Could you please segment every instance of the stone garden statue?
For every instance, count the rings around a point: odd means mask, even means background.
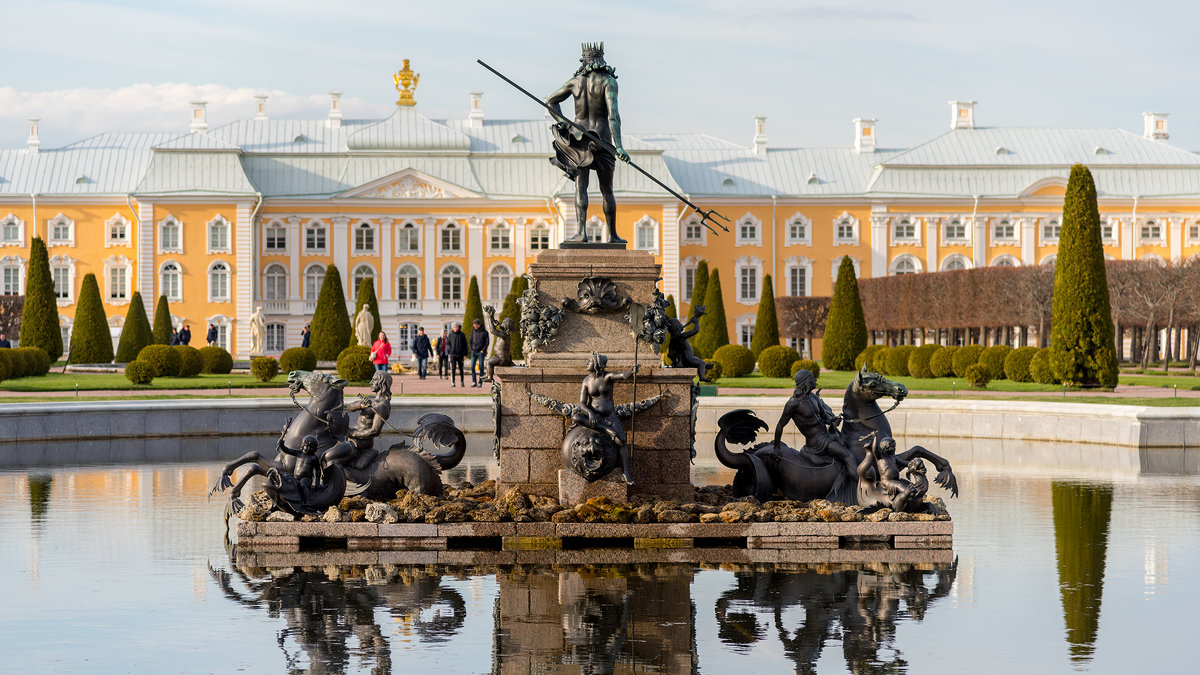
[[[265,332],[265,323],[262,306],[257,306],[249,319],[250,345],[249,355],[254,356],[260,356],[264,354]]]
[[[484,381],[493,382],[494,369],[498,366],[506,367],[514,365],[511,353],[511,334],[515,327],[514,321],[510,318],[504,318],[498,325],[495,318],[495,307],[487,304],[484,308],[487,329],[496,339],[493,345],[493,355],[486,360]]]
[[[373,343],[373,331],[374,321],[368,305],[364,304],[355,317],[354,326],[354,332],[358,344],[364,346],[371,346]]]

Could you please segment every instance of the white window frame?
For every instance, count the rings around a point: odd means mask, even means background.
[[[168,214],[157,223],[158,254],[183,254],[183,222],[172,215]],[[165,246],[165,233],[168,227],[173,224],[176,235],[176,241],[174,246]]]
[[[438,298],[444,302],[465,302],[466,298],[464,297],[468,291],[464,282],[465,273],[462,267],[456,263],[451,262],[442,266],[437,275],[438,287]],[[446,282],[448,273],[452,268],[457,270],[458,283],[457,298],[447,296],[446,289]]]
[[[56,304],[61,307],[76,303],[75,285],[76,273],[76,260],[66,255],[57,255],[49,258],[49,266],[51,270],[52,284],[53,282],[54,271],[59,269],[67,271],[67,296],[64,298],[57,298],[57,289],[55,289]]]
[[[1121,218],[1101,216],[1100,232],[1102,244],[1106,246],[1115,246],[1119,244],[1120,233],[1122,222]],[[1111,236],[1105,236],[1104,229],[1106,226],[1111,228]],[[1200,220],[1195,220],[1194,223],[1200,226]],[[1197,237],[1195,241],[1200,242],[1200,237]]]
[[[920,245],[921,241],[921,228],[918,224],[916,218],[912,216],[900,216],[891,219],[890,233],[892,245]],[[904,237],[899,230],[902,223],[906,223],[912,230],[912,234]]]
[[[923,272],[923,265],[921,260],[916,255],[905,253],[896,256],[891,262],[888,269],[888,276],[895,276],[902,275],[899,271],[900,265],[906,262],[912,264],[913,268],[911,272],[906,272],[906,274],[918,274]]]
[[[46,230],[47,238],[46,242],[48,247],[55,246],[75,246],[75,221],[61,212],[53,218],[47,221],[47,226]],[[67,237],[55,237],[55,229],[65,225]]]
[[[287,345],[287,340],[288,328],[285,323],[275,322],[265,324],[264,337],[264,351],[271,354],[280,353],[286,349]]]
[[[585,222],[585,230],[589,242],[608,242],[608,231],[607,224],[600,220],[599,216],[593,216]]]
[[[419,303],[421,299],[422,274],[420,267],[411,263],[406,263],[399,266],[394,275],[393,287],[396,291],[396,297],[398,302],[403,303]],[[398,282],[401,277],[408,277],[414,280],[415,293],[413,298],[401,297],[401,295]],[[406,269],[412,269],[412,274],[404,274]]]
[[[513,241],[515,233],[515,228],[503,219],[496,219],[487,229],[487,249],[488,253],[493,255],[504,254],[510,254],[513,250]],[[502,235],[504,235],[504,241],[499,243],[495,240]]]
[[[1020,267],[1021,263],[1020,259],[1010,254],[1000,254],[993,258],[989,266],[994,267]],[[1002,263],[1008,263],[1007,265]]]
[[[0,220],[0,246],[13,246],[20,247],[24,246],[25,236],[25,232],[24,228],[25,224],[23,220],[18,218],[10,212],[6,217]],[[10,239],[5,237],[5,232],[13,225],[16,229],[16,238]]]
[[[356,278],[358,273],[361,269],[366,268],[370,270],[370,274],[377,298],[380,290],[379,285],[379,273],[371,263],[360,263],[353,266],[350,275],[350,281],[352,288],[349,294],[353,297],[357,297],[358,289],[361,279]]]
[[[749,348],[752,343],[756,320],[756,315],[752,314],[748,314],[738,318],[736,322],[736,334],[737,344],[744,346]],[[748,331],[749,335],[743,335]]]
[[[968,270],[973,268],[971,259],[966,255],[959,253],[951,253],[942,259],[939,266],[939,271],[948,271],[951,269],[950,265],[957,261],[961,261],[963,266],[960,269]]]
[[[227,351],[230,351],[230,345],[232,321],[226,316],[222,314],[218,314],[205,319],[206,324],[211,324],[217,328],[218,335],[216,345],[221,347]]]
[[[279,262],[271,262],[263,269],[262,294],[262,300],[279,302],[288,300],[290,296],[290,284],[289,271],[286,265]],[[283,288],[282,297],[268,297],[266,291],[272,285],[267,282],[272,276],[277,277],[281,276],[283,280]],[[271,275],[272,270],[277,268],[283,273],[280,275]]]
[[[402,222],[397,225],[395,240],[396,252],[397,256],[422,256],[424,237],[424,230],[422,224],[410,219]],[[401,243],[408,236],[400,236],[410,230],[416,242],[416,250],[402,248]]]
[[[206,273],[208,292],[208,301],[211,303],[225,303],[232,302],[233,293],[232,289],[234,274],[233,268],[229,263],[224,260],[215,260],[208,267]],[[218,271],[218,266],[224,266],[226,279],[225,280],[225,295],[221,296],[214,293],[214,273]]]
[[[400,321],[397,328],[396,339],[394,345],[397,352],[407,355],[411,355],[411,346],[412,342],[418,334],[418,330],[422,327],[419,322],[409,320],[407,321]]]
[[[989,228],[991,245],[995,246],[1002,245],[1019,245],[1022,226],[1019,218],[1004,216],[995,219],[991,224]],[[1000,224],[1006,222],[1012,230],[1012,236],[1002,236],[999,230]]]
[[[1166,244],[1166,232],[1169,226],[1169,221],[1165,218],[1157,216],[1152,216],[1140,219],[1137,229],[1137,238],[1138,246],[1161,246]],[[1146,236],[1145,230],[1151,223],[1157,230],[1157,235],[1151,236]]]
[[[842,211],[844,212],[833,219],[833,246],[853,246],[860,244],[860,224],[857,218],[847,211]],[[852,236],[848,238],[841,235],[840,230],[842,225],[848,225],[852,228]]]
[[[707,228],[704,227],[702,219],[693,213],[686,218],[682,224],[683,243],[687,244],[706,245],[706,240]],[[689,232],[692,228],[696,228],[696,236],[689,236]]]
[[[1038,219],[1037,229],[1039,242],[1040,246],[1058,245],[1059,241],[1059,236],[1049,237],[1046,233],[1049,226],[1052,221],[1058,223],[1058,231],[1061,236],[1061,217],[1052,215],[1043,217]]]
[[[787,219],[785,226],[785,245],[797,245],[812,246],[812,233],[813,227],[811,219],[804,215],[803,213],[797,212]],[[803,228],[804,236],[800,237],[795,237],[792,229],[794,225],[801,225]]]
[[[105,289],[103,299],[106,304],[117,306],[128,304],[132,296],[133,288],[132,262],[125,256],[112,255],[103,261]],[[125,297],[119,298],[113,296],[112,270],[123,269],[124,273]]]
[[[657,254],[659,250],[659,223],[647,214],[644,214],[635,224],[633,229],[634,247],[637,250],[642,250],[647,251],[653,254]],[[642,245],[641,235],[648,231],[653,245],[647,247]]]
[[[270,219],[262,229],[262,250],[265,255],[287,255],[289,251],[290,238],[288,230],[288,224],[284,221],[277,219]],[[270,247],[271,239],[269,232],[275,229],[283,231],[283,247]]]
[[[183,289],[183,266],[177,261],[173,259],[168,259],[159,266],[158,273],[158,295],[166,295],[169,302],[181,302],[184,296]],[[168,265],[174,265],[178,275],[177,286],[177,294],[173,296],[167,292],[166,275]]]
[[[302,251],[306,254],[328,254],[330,247],[330,229],[329,224],[320,219],[310,219],[304,225],[301,231],[302,243]],[[322,245],[309,247],[309,234],[310,230],[314,231],[319,230],[322,232]]]
[[[763,235],[762,230],[763,230],[762,221],[751,212],[748,212],[735,221],[734,225],[735,237],[735,246],[758,246],[762,244]],[[753,229],[753,236],[745,236],[743,230],[746,225]]]
[[[850,258],[855,272],[856,279],[862,279],[861,264],[861,259],[847,255],[842,255],[831,258],[831,279],[836,283],[840,264],[843,258]]]
[[[306,266],[302,272],[301,278],[301,282],[303,286],[301,290],[302,300],[310,302],[316,302],[319,297],[321,287],[323,284],[324,276],[327,271],[327,266],[318,262],[313,262]],[[309,282],[310,274],[316,268],[321,269],[321,281],[315,285],[312,297],[308,297]]]
[[[971,234],[972,228],[969,217],[957,216],[951,215],[942,219],[941,226],[941,233],[942,245],[947,246],[962,246],[971,244]],[[954,226],[957,222],[957,227],[962,228],[962,237],[951,236],[950,228]]]
[[[749,305],[758,303],[761,297],[764,281],[764,272],[762,259],[752,256],[741,256],[735,262],[735,273],[734,282],[736,286],[735,298],[737,303]],[[742,270],[753,270],[755,274],[755,281],[754,295],[750,297],[744,296],[742,290]]]
[[[131,245],[130,221],[118,212],[105,222],[105,247],[122,246],[127,247]],[[119,239],[112,236],[113,227],[119,225],[123,234]]]
[[[379,248],[379,238],[380,240],[379,228],[369,220],[364,219],[357,222],[352,229],[352,240],[351,245],[352,255],[361,256],[370,256],[377,255]],[[368,249],[359,247],[359,232],[370,232],[371,245]]]
[[[1183,230],[1185,245],[1193,245],[1200,244],[1200,218],[1189,218],[1184,221]],[[1197,231],[1195,236],[1191,233],[1194,227]]]
[[[25,271],[26,259],[18,255],[11,255],[0,258],[0,294],[11,295],[24,295],[25,291]],[[15,293],[9,294],[3,293],[3,270],[15,268],[17,276],[17,288]]]
[[[452,219],[446,221],[437,227],[437,253],[439,257],[459,257],[464,255],[465,247],[465,240],[466,227]],[[457,231],[457,248],[449,248],[445,247],[444,236],[447,231]]]
[[[528,245],[528,250],[532,252],[537,251],[547,250],[553,246],[553,230],[547,222],[543,219],[538,219],[527,229]],[[535,233],[544,233],[545,237],[545,248],[534,247],[534,239]]]
[[[785,261],[784,272],[785,295],[791,297],[808,297],[812,296],[812,281],[813,261],[807,257],[798,257],[792,256]],[[796,296],[792,294],[792,274],[794,270],[801,270],[804,276],[805,293],[801,296]]]
[[[511,286],[514,276],[513,269],[507,264],[503,262],[497,262],[490,266],[486,274],[487,288],[484,294],[486,301],[493,303],[498,303],[502,304],[506,298]],[[504,288],[497,289],[492,276],[502,270],[507,275],[508,283]]]
[[[689,256],[682,259],[679,264],[680,274],[679,284],[680,294],[680,299],[682,302],[693,303],[692,293],[694,289],[695,271],[698,265],[699,259],[695,256]],[[692,275],[692,285],[690,288],[687,282],[687,274],[689,271]]]
[[[233,254],[232,243],[233,235],[231,221],[218,213],[214,218],[206,223],[206,228],[205,232],[206,236],[206,252],[209,254]],[[217,234],[223,229],[224,237],[224,242],[218,242],[214,245],[213,237]]]

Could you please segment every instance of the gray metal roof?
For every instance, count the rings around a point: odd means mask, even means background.
[[[1090,166],[1163,165],[1200,165],[1200,157],[1190,152],[1119,129],[1037,128],[976,128],[953,130],[887,160],[884,166],[1069,166],[1075,163],[1083,163]]]
[[[369,151],[469,151],[471,144],[466,135],[443,124],[437,123],[421,114],[413,107],[399,105],[393,115],[374,124],[365,126],[346,137],[348,150]]]
[[[142,180],[132,192],[139,195],[226,195],[253,195],[258,192],[247,176],[236,154],[225,152],[156,152]]]
[[[143,176],[152,156],[151,147],[173,138],[177,134],[145,133],[107,133],[90,138],[56,149],[43,149],[34,154],[22,149],[0,150],[0,194],[28,195],[32,193],[47,195],[128,194]]]

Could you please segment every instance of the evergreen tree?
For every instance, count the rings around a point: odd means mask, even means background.
[[[1053,481],[1051,485],[1052,507],[1059,586],[1071,662],[1077,666],[1085,666],[1091,661],[1098,633],[1113,494],[1111,486],[1102,484],[1087,484]]]
[[[21,316],[20,347],[38,347],[45,351],[53,362],[60,358],[63,352],[63,344],[56,298],[50,270],[46,245],[40,237],[35,237],[32,241],[25,290],[25,301]]]
[[[136,359],[143,348],[153,343],[152,329],[145,310],[145,305],[140,292],[134,291],[125,319],[119,341],[115,359],[119,363],[128,363]]]
[[[1072,167],[1065,196],[1054,278],[1054,289],[1052,309],[1050,359],[1054,375],[1065,384],[1115,386],[1117,382],[1117,367],[1113,325],[1102,244],[1095,186],[1090,171],[1081,164]]]
[[[166,295],[160,295],[155,309],[153,325],[153,344],[169,345],[171,333],[173,327],[169,305]]]
[[[853,263],[848,256],[844,256],[841,261],[826,323],[822,348],[822,360],[825,368],[831,370],[853,370],[855,357],[867,346],[867,332]]]
[[[365,304],[373,319],[373,323],[371,333],[372,343],[364,346],[370,347],[380,332],[383,332],[383,323],[380,316],[373,278],[364,278],[360,283],[357,293],[354,316],[355,318]],[[351,344],[358,344],[357,337],[352,329],[351,334]]]
[[[346,298],[339,270],[335,265],[330,265],[326,270],[310,326],[311,337],[310,346],[319,361],[336,361],[339,355],[350,343],[352,336],[351,325],[346,306]]]
[[[469,334],[473,328],[473,321],[477,319],[482,323],[484,318],[483,315],[483,308],[480,294],[478,280],[473,274],[470,280],[463,322],[463,330]]]
[[[668,304],[665,310],[665,314],[671,318],[678,318],[678,312],[673,295],[668,294],[666,298]],[[670,335],[668,334],[665,338],[661,346],[660,351],[664,355],[668,353],[670,344]]]
[[[692,345],[696,354],[705,359],[710,359],[718,348],[730,344],[718,268],[710,273],[707,285],[704,305],[707,313],[700,320],[701,325],[699,333],[693,338]]]
[[[709,273],[708,262],[705,260],[700,260],[697,264],[694,277],[693,290],[689,307],[689,314],[694,313],[691,308],[697,304],[703,304],[706,299],[707,288],[709,281]]]
[[[510,336],[510,353],[513,361],[523,359],[523,337],[519,331],[520,308],[517,300],[528,287],[528,279],[523,276],[518,276],[513,281],[497,319],[498,323],[507,317],[514,321],[514,328]]]
[[[68,362],[85,364],[102,363],[112,363],[114,354],[111,336],[97,281],[94,274],[88,272],[83,279],[76,311]]]
[[[754,332],[750,348],[756,360],[761,352],[768,347],[780,345],[780,339],[772,279],[770,275],[766,275],[763,282],[761,299],[759,305],[754,328]]]

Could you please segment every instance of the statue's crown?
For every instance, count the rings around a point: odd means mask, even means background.
[[[585,62],[598,60],[603,62],[604,56],[604,45],[602,41],[598,43],[583,43],[581,61]]]

